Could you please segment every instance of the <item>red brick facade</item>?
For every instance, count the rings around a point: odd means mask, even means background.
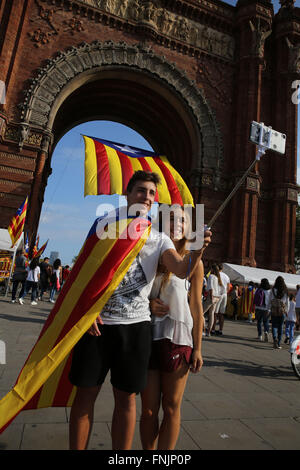
[[[295,236],[295,214],[298,188],[296,184],[297,106],[292,102],[293,82],[300,78],[300,9],[294,7],[293,0],[283,0],[279,13],[274,16],[272,4],[267,0],[239,0],[235,8],[217,0],[121,0],[1,0],[0,5],[0,80],[5,83],[6,99],[0,106],[0,226],[6,228],[16,209],[28,193],[30,202],[26,228],[34,234],[37,230],[47,179],[51,171],[51,157],[54,146],[64,133],[78,123],[97,118],[114,120],[130,126],[142,134],[158,152],[165,153],[189,183],[197,202],[205,204],[205,217],[208,221],[255,157],[256,147],[248,141],[251,120],[261,121],[287,135],[286,157],[268,151],[215,224],[213,242],[206,253],[209,259],[293,272]]]

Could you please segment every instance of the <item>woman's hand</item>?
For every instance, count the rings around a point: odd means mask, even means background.
[[[101,336],[101,333],[98,327],[98,324],[103,324],[103,319],[102,321],[100,314],[95,321],[94,321],[92,325],[88,330],[87,332],[91,335],[94,336]]]
[[[162,317],[164,317],[169,311],[169,306],[162,301],[161,299],[157,298],[150,300],[150,306],[151,314],[155,316]]]
[[[202,355],[200,350],[193,350],[190,367],[190,369],[192,373],[196,373],[200,371],[202,367],[203,363]]]

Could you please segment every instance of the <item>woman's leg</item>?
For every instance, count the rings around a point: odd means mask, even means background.
[[[175,449],[180,430],[181,416],[181,404],[189,371],[189,366],[185,361],[175,372],[163,372],[161,376],[162,392],[162,397],[163,419],[159,431],[158,446],[158,450],[171,450]]]
[[[140,423],[140,433],[142,445],[144,450],[155,450],[156,446],[156,443],[159,431],[159,422],[158,415],[160,406],[161,388],[160,370],[149,369],[148,374],[147,387],[141,392],[142,412]]]

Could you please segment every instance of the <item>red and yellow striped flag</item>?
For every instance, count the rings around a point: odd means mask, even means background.
[[[48,242],[46,242],[42,245],[40,249],[38,249],[37,244],[34,246],[33,250],[33,254],[32,258],[36,258],[35,257],[39,258],[42,254],[46,248],[47,245],[49,240],[46,241]]]
[[[193,205],[193,198],[186,184],[178,172],[171,166],[166,157],[157,155],[152,152],[111,142],[93,137],[83,136],[85,144],[85,186],[84,195],[98,195],[103,194],[108,195],[117,194],[124,195],[129,181],[134,172],[141,170],[155,172],[161,177],[161,182],[158,186],[157,190],[156,201],[160,203],[170,204],[189,204]]]
[[[96,221],[91,229],[74,266],[61,291],[36,343],[26,361],[13,388],[0,402],[0,432],[2,432],[21,410],[57,406],[71,406],[76,389],[68,380],[72,349],[81,337],[90,327],[124,276],[146,241],[151,229],[151,224],[149,220],[140,218],[132,219],[127,218],[118,220],[114,217],[111,222],[117,238],[99,238],[110,226],[110,219],[100,231]],[[135,225],[134,240],[128,235],[133,233],[131,223]]]
[[[12,241],[12,247],[14,246],[19,239],[23,231],[26,215],[28,202],[28,198],[27,196],[25,200],[22,204],[18,209],[15,216],[12,219],[9,225],[8,230],[10,236]]]

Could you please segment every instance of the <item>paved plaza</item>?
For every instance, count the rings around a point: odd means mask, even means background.
[[[248,323],[244,320],[238,321],[225,320],[224,335],[203,338],[204,365],[200,373],[189,377],[183,401],[181,431],[176,450],[300,450],[300,380],[295,376],[291,366],[288,346],[284,345],[281,350],[273,350],[272,343],[258,342],[256,326]],[[52,306],[49,302],[43,301],[32,307],[27,297],[25,305],[12,304],[2,296],[0,300],[0,340],[6,343],[6,364],[0,364],[0,399],[4,396],[14,384],[17,376],[38,336]],[[69,409],[62,408],[22,411],[0,437],[0,450],[61,450],[68,449],[68,433]],[[110,383],[108,378],[98,398],[95,411],[95,421],[89,447],[95,450],[111,450],[111,440],[110,435],[113,400]],[[139,435],[139,426],[137,422],[133,450],[141,450]],[[140,398],[137,397],[137,421],[140,415]]]

